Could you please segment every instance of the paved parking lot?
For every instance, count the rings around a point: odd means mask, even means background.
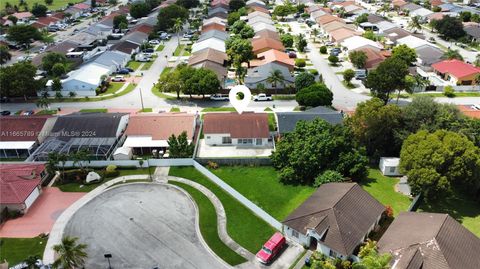
[[[166,185],[139,183],[141,184],[131,184],[115,187],[99,195],[89,202],[75,213],[66,226],[64,234],[79,237],[79,241],[88,245],[88,257],[85,268],[106,268],[107,262],[104,257],[104,253],[111,253],[113,257],[111,260],[113,268],[135,268],[148,269],[157,266],[161,268],[203,268],[207,269],[226,268],[204,246],[198,236],[195,220],[196,216],[194,205],[191,200],[178,190]]]

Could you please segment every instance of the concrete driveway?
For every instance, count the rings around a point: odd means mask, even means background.
[[[157,184],[139,183],[141,184],[130,184],[112,188],[99,195],[89,202],[75,213],[66,226],[65,235],[80,237],[79,241],[88,245],[88,257],[84,268],[107,268],[107,262],[104,257],[104,253],[111,253],[113,257],[111,261],[113,268],[134,268],[149,269],[157,266],[161,268],[226,268],[223,264],[215,258],[203,244],[197,233],[196,212],[193,202],[182,192],[170,186]]]

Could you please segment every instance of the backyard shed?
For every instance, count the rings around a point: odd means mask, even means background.
[[[400,158],[392,157],[381,157],[380,160],[379,167],[383,175],[388,176],[401,176],[399,169]]]

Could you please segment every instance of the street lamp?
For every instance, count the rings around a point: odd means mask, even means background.
[[[104,254],[104,256],[108,261],[108,262],[109,267],[107,268],[112,269],[110,261],[110,258],[112,258],[112,254],[108,253],[106,254]]]

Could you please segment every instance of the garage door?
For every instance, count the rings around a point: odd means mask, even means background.
[[[38,197],[40,194],[39,188],[35,188],[33,192],[29,195],[25,201],[25,204],[27,209],[30,208],[30,207]]]

